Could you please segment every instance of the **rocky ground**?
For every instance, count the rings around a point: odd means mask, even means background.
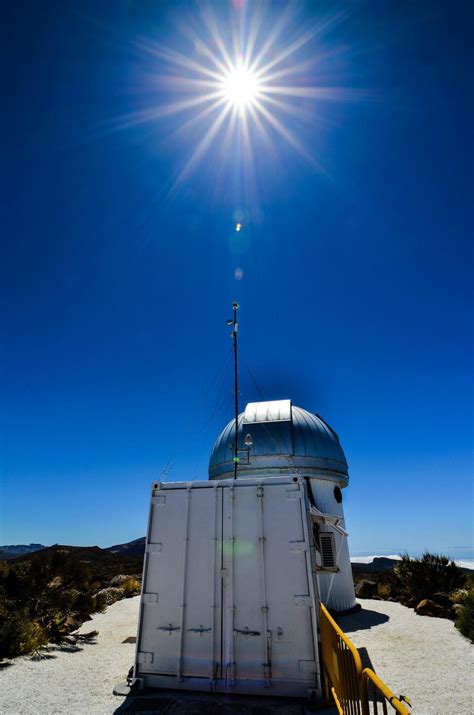
[[[158,709],[150,709],[150,703],[140,702],[134,705],[114,696],[111,691],[115,684],[124,680],[134,658],[134,640],[137,624],[139,597],[118,601],[82,626],[80,632],[98,631],[97,637],[80,641],[76,645],[50,646],[41,652],[41,657],[23,657],[0,664],[0,715],[107,715],[132,712],[163,713],[270,713],[277,712],[295,715],[302,712],[301,708],[283,703],[275,704],[268,703],[256,710],[241,703],[228,704],[223,698],[210,700],[204,696],[177,698],[162,696]],[[338,618],[342,627],[360,650],[366,664],[371,665],[396,694],[404,693],[412,698],[414,715],[471,715],[474,711],[471,683],[474,647],[459,634],[451,621],[435,617],[421,618],[411,610],[397,603],[364,599],[360,601],[363,608],[362,612]]]

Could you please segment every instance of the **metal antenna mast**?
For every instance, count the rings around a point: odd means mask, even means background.
[[[233,459],[234,465],[234,479],[237,479],[237,471],[239,459],[238,454],[238,416],[239,412],[238,395],[238,355],[237,332],[238,328],[237,315],[237,311],[239,307],[238,303],[234,301],[232,305],[233,311],[233,318],[227,321],[227,325],[232,325],[233,327],[232,335],[233,343],[234,365],[234,396],[235,418],[234,453]]]

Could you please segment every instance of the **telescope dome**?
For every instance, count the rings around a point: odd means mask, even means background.
[[[291,474],[332,480],[345,487],[348,482],[348,465],[337,434],[321,417],[302,408],[292,405],[291,400],[249,403],[238,418],[238,460],[237,477],[265,477]],[[209,464],[209,479],[219,479],[232,478],[234,474],[234,452],[235,420],[232,419],[217,438],[212,451]]]

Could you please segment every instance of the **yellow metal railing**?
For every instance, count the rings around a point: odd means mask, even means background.
[[[379,712],[388,715],[387,704],[388,702],[394,710],[401,715],[408,715],[409,711],[393,693],[370,668],[365,668],[362,672],[362,689],[361,694],[363,701],[367,702],[368,712],[372,715],[379,715]]]
[[[329,692],[334,695],[333,690],[336,696],[335,702],[340,712],[344,715],[364,715],[361,702],[361,675],[363,670],[360,655],[355,647],[335,622],[323,604],[320,605],[320,624],[322,651],[322,662],[325,679],[326,696],[329,701]]]
[[[399,715],[408,715],[409,712],[401,702],[370,668],[363,669],[359,652],[333,619],[323,604],[320,605],[320,625],[325,695],[328,701],[333,700],[340,715],[378,715],[380,706],[380,713],[387,715],[387,702]]]

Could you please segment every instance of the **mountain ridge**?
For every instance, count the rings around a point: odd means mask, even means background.
[[[36,543],[31,543],[28,545],[24,544],[8,545],[0,545],[0,560],[7,560],[30,553],[36,552],[46,548],[44,545]]]

